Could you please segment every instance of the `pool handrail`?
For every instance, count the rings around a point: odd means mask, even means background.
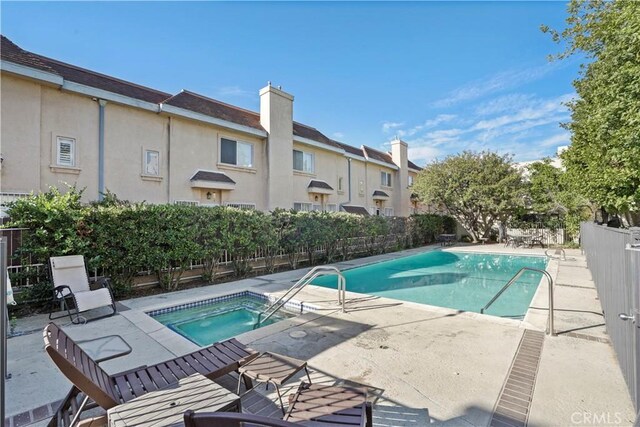
[[[258,314],[258,319],[254,325],[254,329],[258,328],[260,324],[266,321],[295,296],[308,284],[318,277],[324,275],[338,275],[338,304],[340,304],[343,312],[345,312],[346,279],[337,267],[333,266],[316,266],[308,272],[293,285],[279,298],[271,304],[264,310]]]
[[[555,249],[555,254],[551,255],[547,252],[551,249],[546,249],[545,252],[545,256],[551,259],[558,259],[562,261],[566,261],[567,260],[565,252],[563,248],[557,248],[559,249]],[[556,258],[556,254],[558,257]]]
[[[480,311],[481,314],[484,314],[485,310],[491,306],[525,271],[530,271],[542,273],[547,279],[549,287],[549,328],[547,332],[552,336],[556,335],[554,328],[554,314],[553,316],[554,308],[553,285],[553,280],[550,274],[545,270],[528,267],[523,267],[508,281]]]

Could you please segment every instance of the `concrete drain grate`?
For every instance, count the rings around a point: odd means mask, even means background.
[[[537,374],[544,341],[544,332],[525,330],[517,350],[505,382],[495,407],[490,425],[492,427],[525,427],[527,423]]]

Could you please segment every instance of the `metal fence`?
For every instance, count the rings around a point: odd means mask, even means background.
[[[525,228],[517,228],[507,227],[507,235],[527,235],[540,237],[542,242],[546,247],[558,245],[564,245],[568,240],[566,231],[564,226],[556,228],[549,228],[541,224],[533,223],[531,225]]]
[[[640,328],[640,270],[640,249],[634,249],[632,245],[637,244],[640,234],[631,230],[617,229],[590,223],[581,223],[581,245],[586,257],[588,267],[593,277],[605,317],[606,328],[614,348],[623,374],[636,409],[640,409]]]

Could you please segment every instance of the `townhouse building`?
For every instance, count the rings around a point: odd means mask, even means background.
[[[178,203],[205,206],[224,205],[265,210],[284,209],[340,211],[363,214],[407,216],[419,208],[411,192],[412,181],[421,169],[407,158],[407,144],[399,139],[391,142],[391,153],[364,146],[358,148],[329,138],[316,128],[293,121],[294,96],[270,84],[259,91],[260,105],[259,112],[250,111],[186,90],[174,95],[135,84],[26,51],[2,35],[0,50],[1,139],[0,198],[3,203],[32,192],[47,191],[50,186],[74,185],[84,189],[84,201],[99,200],[107,189],[125,200],[153,203]]]

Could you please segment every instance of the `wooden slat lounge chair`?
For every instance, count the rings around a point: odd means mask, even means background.
[[[244,426],[285,427],[312,426],[317,427],[341,426],[346,427],[372,427],[372,414],[371,407],[366,401],[366,390],[361,388],[332,386],[313,384],[307,384],[303,382],[295,394],[290,395],[289,402],[289,408],[282,420],[249,414],[222,413],[224,412],[213,413],[186,411],[185,416],[185,427],[240,427]]]
[[[59,369],[74,385],[50,422],[48,427],[69,426],[75,423],[83,411],[98,406],[105,410],[129,401],[137,397],[164,387],[192,374],[199,373],[210,379],[214,379],[237,370],[243,364],[258,356],[257,352],[232,339],[222,342],[180,357],[150,366],[143,366],[113,375],[108,374],[92,359],[63,331],[56,324],[50,323],[44,328],[43,335],[46,351]]]

